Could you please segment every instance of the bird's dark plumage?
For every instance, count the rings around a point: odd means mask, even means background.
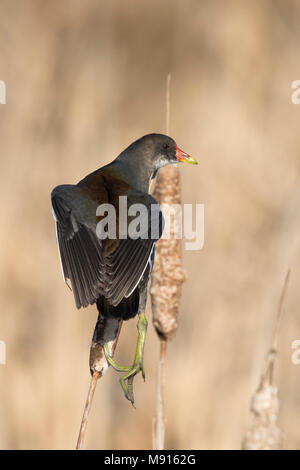
[[[154,255],[154,244],[162,234],[163,218],[156,201],[148,192],[149,181],[154,173],[162,166],[179,161],[176,156],[177,146],[172,138],[160,134],[150,134],[133,143],[111,163],[90,174],[76,185],[62,185],[55,188],[51,195],[53,214],[56,222],[57,236],[62,269],[65,280],[70,280],[77,308],[85,307],[96,302],[99,310],[105,316],[125,319],[133,317],[138,311],[141,279],[150,273],[150,262]],[[148,233],[136,239],[118,237],[119,217],[119,196],[127,196],[128,209],[134,204],[142,204],[148,208]],[[96,215],[97,207],[101,204],[111,204],[116,210],[117,239],[99,239],[96,231],[97,223],[103,218]],[[151,216],[151,205],[156,206],[160,222],[156,237],[151,236],[152,221]],[[132,218],[128,217],[128,225]]]
[[[161,134],[149,134],[134,142],[111,163],[90,174],[76,185],[62,185],[55,188],[51,195],[53,215],[56,223],[57,240],[63,274],[65,281],[70,280],[77,308],[85,307],[96,302],[100,317],[105,317],[126,320],[138,314],[138,337],[134,361],[131,367],[118,366],[113,359],[107,341],[101,344],[107,361],[115,370],[127,372],[119,379],[125,396],[134,406],[133,381],[136,374],[140,371],[145,381],[145,372],[143,362],[143,355],[147,326],[145,313],[147,297],[147,286],[154,260],[154,245],[163,233],[163,217],[158,204],[148,192],[149,182],[161,167],[179,161],[184,161],[195,164],[195,160],[178,148],[173,139]],[[108,231],[104,229],[107,224]]]

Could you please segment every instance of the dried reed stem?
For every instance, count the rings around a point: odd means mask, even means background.
[[[90,350],[90,358],[89,363],[92,376],[84,410],[77,442],[76,450],[80,450],[82,447],[86,431],[88,419],[98,379],[105,373],[109,365],[106,360],[102,344],[107,342],[109,350],[111,356],[113,356],[117,343],[122,325],[122,321],[114,319],[103,318],[99,313]]]
[[[166,134],[169,135],[170,127],[170,90],[171,78],[171,74],[169,73],[167,77],[166,90]]]
[[[275,363],[278,352],[278,341],[280,328],[283,312],[283,307],[290,275],[290,270],[288,270],[280,296],[279,305],[276,317],[271,345],[267,355],[265,367],[257,390],[251,400],[251,410],[254,416],[252,426],[247,432],[243,441],[242,448],[246,450],[272,450],[281,449],[283,445],[283,439],[284,435],[277,423],[279,411],[280,401],[278,397],[278,388],[274,386],[274,373]]]
[[[99,372],[95,371],[94,372],[92,376],[89,389],[86,401],[83,415],[82,419],[79,433],[76,448],[76,450],[80,450],[82,447],[85,434],[87,425],[88,417],[91,407],[94,395],[94,394],[99,376]]]
[[[157,242],[155,250],[155,262],[152,276],[150,293],[151,297],[153,319],[153,323],[160,340],[160,356],[158,362],[156,394],[156,410],[154,424],[153,447],[157,450],[164,450],[164,444],[165,428],[164,405],[165,361],[166,357],[167,341],[175,335],[177,328],[178,311],[181,294],[181,286],[186,277],[185,273],[182,267],[181,256],[181,245],[180,240],[174,238],[174,233],[176,229],[174,220],[173,226],[171,226],[170,235],[170,239],[161,239]],[[177,166],[171,165],[160,169],[157,176],[153,195],[159,204],[180,204],[181,200],[180,195],[180,175]],[[166,134],[169,135],[170,119],[170,91],[171,75],[168,73],[166,88]]]
[[[165,362],[166,358],[167,342],[161,339],[160,342],[160,354],[158,362],[157,372],[156,395],[156,415],[154,425],[153,446],[154,450],[164,450],[165,427],[164,404],[164,398],[165,376]]]

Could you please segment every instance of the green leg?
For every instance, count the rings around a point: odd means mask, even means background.
[[[103,345],[105,356],[107,360],[107,361],[116,371],[123,372],[128,372],[131,368],[131,366],[119,366],[110,355],[108,345],[109,344],[105,343]]]
[[[128,372],[123,376],[121,377],[120,382],[122,388],[124,392],[125,396],[132,404],[134,407],[133,382],[134,376],[141,371],[143,379],[145,380],[145,373],[143,365],[143,354],[146,334],[147,328],[147,320],[145,314],[140,314],[139,319],[137,325],[138,332],[138,336],[136,350],[133,365],[131,366],[119,366],[112,358],[109,353],[108,346],[107,344],[104,344],[104,350],[106,358],[109,364],[116,370],[122,372]],[[126,379],[127,381],[127,386],[126,383]]]

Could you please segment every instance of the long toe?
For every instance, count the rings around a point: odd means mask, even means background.
[[[127,380],[127,387],[128,393],[127,398],[131,403],[134,408],[135,408],[134,399],[133,387],[133,383],[134,375]]]

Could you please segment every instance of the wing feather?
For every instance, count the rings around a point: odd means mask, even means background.
[[[62,269],[65,281],[70,280],[77,308],[84,307],[94,303],[103,295],[108,303],[115,307],[125,298],[130,297],[140,280],[149,262],[156,239],[129,238],[117,240],[113,252],[105,250],[107,240],[98,239],[96,232],[96,210],[98,203],[87,197],[78,186],[64,185],[54,189],[51,196],[53,213],[56,222],[57,238]],[[142,195],[149,207],[155,200],[147,194]],[[149,235],[151,232],[151,220],[149,220]],[[140,203],[141,198],[140,193],[137,198]],[[130,199],[134,201],[132,194]]]

